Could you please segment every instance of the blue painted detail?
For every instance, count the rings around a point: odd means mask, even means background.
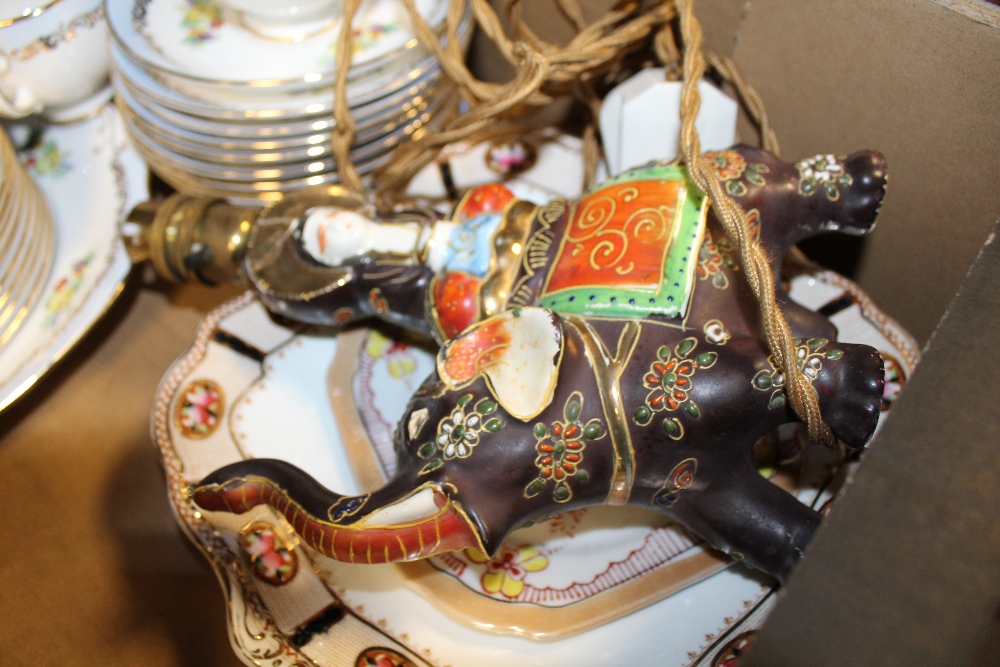
[[[503,220],[500,213],[486,213],[467,220],[457,225],[450,234],[443,266],[445,271],[463,272],[478,278],[484,278],[489,271],[493,254],[492,239],[494,233]]]

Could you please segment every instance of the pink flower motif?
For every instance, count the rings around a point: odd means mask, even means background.
[[[487,166],[496,173],[505,176],[521,173],[534,165],[537,156],[534,147],[519,141],[495,144],[488,149],[486,159]]]
[[[397,652],[390,649],[379,647],[372,647],[362,652],[358,657],[355,663],[355,667],[416,667],[413,663],[405,657]]]
[[[211,434],[219,425],[224,408],[224,401],[221,389],[217,384],[209,380],[197,380],[188,385],[182,393],[177,405],[175,419],[176,425],[183,435],[192,438],[204,438]]]
[[[297,563],[295,555],[289,550],[271,526],[263,523],[257,523],[249,527],[242,532],[240,538],[241,544],[250,559],[254,574],[260,579],[273,585],[280,585],[288,582],[294,577],[297,571]]]

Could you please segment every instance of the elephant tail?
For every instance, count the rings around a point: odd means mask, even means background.
[[[414,560],[469,547],[483,551],[481,539],[472,521],[441,485],[429,481],[415,488],[411,480],[397,477],[375,492],[358,496],[344,496],[331,492],[302,470],[286,462],[273,459],[253,459],[224,466],[190,488],[190,494],[195,503],[204,510],[242,514],[260,505],[268,505],[286,518],[304,544],[335,560],[354,563],[382,563]]]

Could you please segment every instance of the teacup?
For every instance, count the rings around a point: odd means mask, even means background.
[[[342,8],[342,0],[219,0],[225,5],[239,13],[243,26],[264,38],[298,40],[307,38],[330,27]]]
[[[0,0],[0,117],[17,118],[41,112],[50,120],[66,121],[87,115],[110,98],[107,46],[107,27],[101,0],[34,0]]]

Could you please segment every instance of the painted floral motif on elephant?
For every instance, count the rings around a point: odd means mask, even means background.
[[[843,161],[846,156],[841,155],[825,154],[801,160],[794,165],[799,173],[798,192],[804,196],[811,196],[818,191],[822,191],[830,201],[837,201],[840,197],[840,187],[850,187],[854,182],[852,177],[845,168]]]
[[[265,582],[274,585],[282,585],[291,581],[297,573],[298,565],[296,556],[272,526],[266,523],[261,522],[250,525],[240,533],[240,544],[249,558],[254,575]]]
[[[697,270],[699,281],[711,280],[711,284],[718,289],[727,289],[730,284],[729,278],[726,273],[725,268],[734,273],[739,270],[736,254],[736,248],[729,238],[723,234],[719,234],[718,238],[712,236],[711,232],[706,230],[705,239],[699,251]],[[760,213],[756,208],[747,212],[747,218],[753,240],[759,239],[760,231]]]
[[[823,338],[813,338],[804,341],[800,339],[794,339],[796,347],[796,364],[810,383],[815,381],[823,367],[822,359],[837,360],[842,359],[843,351],[834,349],[824,350],[829,341]],[[754,377],[751,383],[754,388],[760,391],[772,391],[768,406],[772,410],[782,409],[787,401],[784,390],[785,384],[784,376],[776,368],[773,356],[767,359],[772,368],[759,371]]]
[[[438,456],[424,466],[420,474],[426,474],[440,467],[445,460],[469,457],[480,441],[480,437],[484,432],[495,433],[503,428],[504,422],[501,418],[493,416],[498,407],[497,402],[488,397],[481,398],[472,405],[473,394],[469,393],[459,399],[454,410],[439,422],[435,440],[421,445],[417,453],[421,458],[428,459]]]
[[[494,557],[488,558],[476,549],[465,549],[465,555],[474,563],[485,564],[485,571],[480,580],[483,591],[492,596],[500,595],[509,599],[516,599],[524,591],[526,577],[529,573],[542,571],[549,566],[549,559],[533,546],[512,547],[504,545]]]
[[[674,504],[682,491],[689,488],[693,485],[698,465],[697,459],[689,458],[677,464],[668,475],[661,489],[653,496],[653,504],[667,509]]]
[[[707,321],[703,328],[703,332],[706,342],[715,345],[724,345],[730,340],[731,335],[721,320],[715,319]]]
[[[704,154],[712,163],[720,180],[724,183],[727,193],[735,197],[743,197],[748,191],[747,183],[760,187],[766,186],[766,179],[764,175],[771,171],[766,164],[758,162],[749,162],[738,152],[734,150],[724,150],[708,152]]]
[[[699,261],[697,267],[698,280],[709,280],[714,287],[720,289],[725,289],[729,287],[730,281],[723,267],[733,271],[738,271],[738,266],[732,256],[731,252],[725,251],[715,241],[710,232],[706,231],[705,239],[699,251]],[[733,249],[727,238],[723,236],[719,241],[725,241],[728,250]]]
[[[539,471],[539,476],[525,487],[524,496],[531,499],[541,493],[549,482],[554,482],[553,499],[560,503],[568,502],[573,496],[569,481],[574,478],[579,484],[585,484],[590,480],[587,471],[580,468],[587,442],[601,439],[606,434],[606,430],[601,419],[595,418],[583,423],[581,419],[584,401],[583,393],[576,391],[571,394],[564,407],[564,421],[555,421],[549,427],[543,422],[536,423],[533,428],[533,434],[537,441],[535,449],[538,455],[534,463]]]
[[[651,363],[649,370],[643,380],[643,385],[649,392],[646,397],[645,404],[637,409],[632,417],[635,423],[644,426],[650,423],[655,413],[663,411],[673,412],[681,408],[692,418],[699,418],[701,414],[700,408],[690,397],[689,393],[693,385],[693,377],[698,370],[712,367],[718,359],[718,354],[712,351],[704,352],[692,357],[698,344],[697,338],[689,337],[677,344],[672,350],[667,346],[661,346],[657,353],[657,359]],[[684,436],[684,427],[677,417],[666,417],[663,422],[664,430],[671,439],[678,440]]]

